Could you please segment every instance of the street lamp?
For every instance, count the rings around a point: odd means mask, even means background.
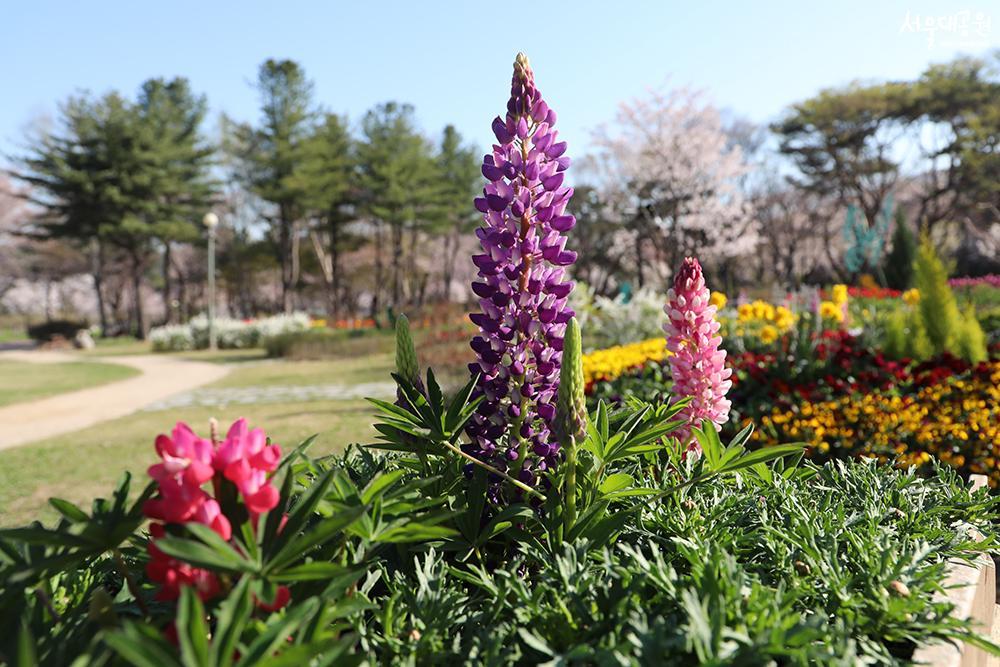
[[[216,298],[215,291],[215,231],[220,219],[214,212],[207,212],[203,219],[203,223],[207,230],[208,236],[208,315],[209,349],[215,350],[217,346],[216,340],[215,317]]]

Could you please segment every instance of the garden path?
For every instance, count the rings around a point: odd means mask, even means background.
[[[136,355],[113,357],[91,357],[86,360],[127,365],[141,371],[140,375],[112,383],[0,408],[0,450],[71,432],[108,420],[125,416],[156,402],[220,379],[231,370],[227,365],[181,359],[165,355]],[[4,359],[40,363],[58,363],[83,360],[78,356],[70,353],[50,351],[18,351],[0,351],[0,359]]]

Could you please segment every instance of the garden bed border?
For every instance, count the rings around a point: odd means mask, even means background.
[[[979,631],[989,636],[993,628],[996,605],[996,566],[990,554],[983,553],[970,564],[959,560],[951,561],[947,577],[943,583],[944,590],[939,596],[952,602],[955,606],[953,614],[963,619],[971,619]],[[991,664],[990,655],[982,649],[964,642],[937,644],[916,649],[912,658],[914,663],[944,667],[985,667]],[[970,475],[973,490],[988,486],[988,481],[985,475]]]

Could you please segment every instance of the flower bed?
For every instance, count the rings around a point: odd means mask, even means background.
[[[217,318],[214,322],[217,346],[221,349],[247,349],[263,345],[267,339],[281,335],[310,329],[311,323],[310,317],[302,312],[289,315],[279,315],[253,320],[239,320],[228,318]],[[148,336],[155,352],[184,351],[209,348],[209,326],[207,316],[196,316],[188,324],[168,325],[151,329]]]

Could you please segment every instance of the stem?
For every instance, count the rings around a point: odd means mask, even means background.
[[[137,602],[140,609],[145,617],[149,617],[149,611],[143,598],[141,597],[139,589],[119,549],[114,549],[113,553],[117,569],[125,580],[129,590]]]
[[[62,617],[55,608],[47,591],[40,587],[35,589],[34,590],[34,594],[42,603],[56,622],[62,622]]]
[[[567,439],[565,451],[566,451],[565,504],[565,508],[564,531],[567,537],[571,528],[575,522],[576,512],[576,469],[577,461],[575,436],[570,435]]]
[[[444,446],[473,463],[482,467],[488,471],[500,476],[508,481],[524,492],[534,495],[544,502],[547,500],[546,496],[516,479],[494,467],[470,455],[448,442],[441,442]]]

